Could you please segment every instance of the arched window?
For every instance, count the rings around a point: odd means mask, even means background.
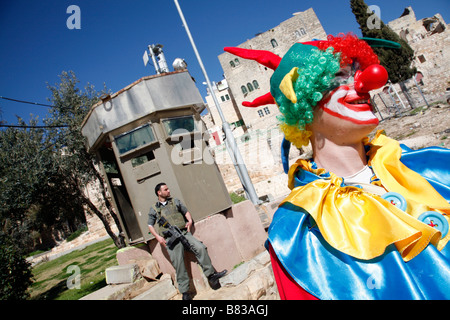
[[[255,79],[252,83],[254,88],[257,89],[259,88],[259,85],[257,81]]]
[[[300,31],[301,35],[306,35],[306,32],[304,28],[300,28]]]
[[[236,67],[235,66],[235,63],[232,61],[229,62],[232,68]]]
[[[244,94],[244,95],[248,93],[247,88],[245,86],[241,86],[242,93]]]
[[[424,85],[423,80],[423,76],[422,72],[418,71],[415,76],[415,78],[418,84],[423,85]]]
[[[247,83],[247,87],[249,92],[252,92],[254,89],[251,83]]]
[[[275,39],[271,39],[271,43],[273,48],[277,47],[278,45],[277,41]]]
[[[234,62],[237,67],[240,63],[237,57],[236,59],[235,57]]]

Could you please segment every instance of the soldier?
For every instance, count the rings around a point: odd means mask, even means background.
[[[205,245],[193,236],[190,231],[193,223],[191,215],[181,201],[175,198],[172,198],[168,186],[164,183],[158,183],[155,188],[155,193],[158,197],[156,204],[150,208],[148,223],[149,229],[151,233],[163,247],[167,248],[172,264],[176,271],[178,287],[183,296],[183,300],[191,300],[189,292],[189,277],[184,262],[184,248],[183,241],[179,241],[170,246],[168,244],[168,235],[166,226],[155,226],[155,222],[159,221],[161,217],[165,218],[170,225],[178,228],[187,241],[190,246],[190,250],[194,253],[212,289],[216,290],[220,288],[219,279],[227,273],[227,269],[217,273],[212,264]]]

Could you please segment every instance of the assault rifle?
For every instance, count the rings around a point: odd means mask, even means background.
[[[194,248],[189,242],[186,237],[182,234],[182,231],[176,226],[172,226],[162,215],[159,219],[158,223],[161,227],[168,228],[168,230],[163,232],[164,237],[167,239],[166,245],[172,250],[176,244],[180,241],[186,250],[188,250],[194,253],[195,253],[195,249]]]

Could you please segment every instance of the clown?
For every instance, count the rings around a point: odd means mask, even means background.
[[[270,80],[271,92],[243,105],[253,107],[276,102],[280,111],[280,128],[285,136],[282,146],[283,165],[289,177],[290,194],[280,205],[273,218],[269,231],[267,246],[270,252],[276,282],[282,299],[450,299],[450,250],[446,245],[449,239],[448,228],[450,209],[450,174],[447,167],[450,159],[450,150],[434,147],[413,151],[378,132],[371,142],[366,136],[379,124],[370,104],[370,91],[381,87],[388,81],[388,75],[370,46],[399,47],[396,43],[378,39],[359,38],[349,35],[329,36],[327,40],[294,44],[282,59],[270,52],[226,47],[226,51],[247,59],[252,59],[275,70]],[[298,148],[311,143],[313,154],[311,159],[300,159],[289,168],[288,153],[291,142]]]

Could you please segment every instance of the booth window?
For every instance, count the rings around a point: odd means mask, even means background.
[[[149,152],[131,159],[131,161],[132,167],[136,167],[140,165],[150,161],[155,160],[155,156],[153,152],[154,151],[149,151]]]
[[[122,134],[115,137],[115,141],[120,154],[123,154],[140,147],[151,143],[156,141],[154,134],[149,124],[144,125],[136,128],[132,130]]]
[[[189,133],[196,131],[196,127],[194,119],[192,116],[186,116],[182,117],[174,118],[163,120],[163,125],[168,136],[170,136],[174,134],[178,134]]]

